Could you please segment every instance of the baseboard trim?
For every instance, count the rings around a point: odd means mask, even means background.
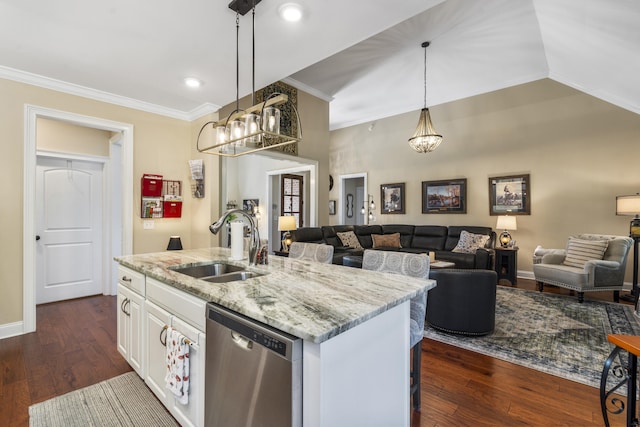
[[[0,325],[0,339],[8,338],[24,334],[24,323],[21,321],[17,322]]]

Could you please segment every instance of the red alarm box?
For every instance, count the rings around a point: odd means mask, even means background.
[[[141,192],[143,197],[162,197],[163,180],[163,176],[159,175],[144,174],[142,178],[141,185]]]

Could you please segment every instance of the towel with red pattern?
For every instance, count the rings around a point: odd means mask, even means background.
[[[169,328],[167,332],[166,347],[167,373],[165,378],[166,386],[179,400],[180,403],[184,405],[188,404],[189,378],[189,345],[186,341],[186,337],[174,328]]]

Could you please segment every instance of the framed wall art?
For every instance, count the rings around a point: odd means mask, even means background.
[[[433,181],[422,181],[422,213],[436,214],[455,213],[466,214],[466,200],[467,178],[460,179]]]
[[[244,199],[243,202],[243,210],[249,212],[247,213],[253,214],[257,213],[257,211],[259,204],[259,199]]]
[[[503,215],[507,214],[514,215],[530,215],[530,200],[531,194],[529,174],[523,174],[489,178],[490,215]]]
[[[385,184],[381,185],[381,214],[405,214],[405,183],[395,183],[393,184]]]

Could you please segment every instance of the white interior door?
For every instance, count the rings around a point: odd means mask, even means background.
[[[103,164],[97,162],[41,157],[37,158],[36,177],[36,231],[39,238],[37,242],[36,299],[37,304],[98,294],[102,293],[102,266]]]

